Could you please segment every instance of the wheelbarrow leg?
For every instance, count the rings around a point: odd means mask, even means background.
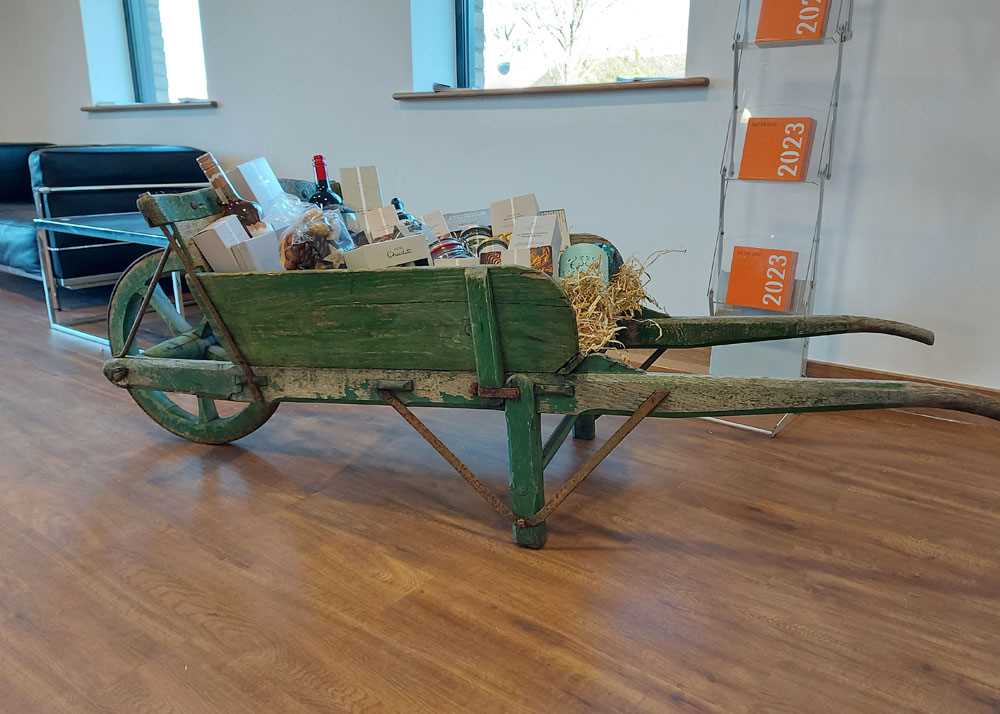
[[[508,454],[510,477],[509,491],[511,508],[517,517],[528,517],[534,515],[544,504],[543,460],[541,434],[541,418],[535,399],[533,382],[516,377],[513,381],[520,391],[520,398],[506,400],[505,409],[508,443]],[[546,539],[546,523],[531,527],[512,526],[514,542],[520,546],[537,549],[542,548]]]
[[[596,433],[596,416],[584,414],[577,417],[574,427],[574,431],[573,438],[577,440],[586,440],[590,441],[595,439]]]

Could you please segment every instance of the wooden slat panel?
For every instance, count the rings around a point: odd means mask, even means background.
[[[460,269],[404,269],[380,271],[308,271],[268,274],[205,274],[202,278],[205,288],[251,363],[272,366],[460,370],[475,370],[464,270]],[[562,291],[548,276],[522,268],[490,268],[505,371],[554,372],[576,353],[576,321]]]

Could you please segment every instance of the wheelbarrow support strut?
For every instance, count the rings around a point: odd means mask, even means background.
[[[534,384],[524,378],[517,378],[519,397],[507,401],[505,408],[508,434],[510,481],[510,507],[478,477],[389,389],[380,390],[381,397],[437,451],[456,471],[498,514],[512,522],[513,536],[516,543],[525,547],[542,548],[546,537],[546,521],[555,511],[589,476],[638,424],[658,407],[668,397],[668,390],[658,390],[652,393],[603,445],[546,501],[544,497],[544,465],[540,429],[540,416],[534,396]]]

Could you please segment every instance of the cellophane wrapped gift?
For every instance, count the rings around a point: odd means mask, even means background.
[[[294,223],[283,232],[280,243],[280,248],[282,263],[285,270],[333,269],[345,267],[344,253],[353,249],[355,246],[339,210],[333,209],[324,211],[315,206],[310,206]]]

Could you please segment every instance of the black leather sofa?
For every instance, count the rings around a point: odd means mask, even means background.
[[[41,216],[54,217],[136,211],[136,198],[145,191],[180,191],[188,188],[157,188],[164,184],[203,184],[206,180],[196,162],[196,157],[205,152],[191,147],[156,145],[94,145],[90,146],[50,146],[33,151],[28,159],[31,187],[39,192]],[[50,287],[85,287],[111,283],[132,261],[150,250],[148,246],[124,243],[49,231],[46,237],[51,268]],[[86,190],[59,191],[69,187]]]
[[[33,221],[35,214],[28,160],[29,155],[35,150],[52,145],[45,143],[0,143],[0,271],[8,272],[41,280],[38,249]]]

